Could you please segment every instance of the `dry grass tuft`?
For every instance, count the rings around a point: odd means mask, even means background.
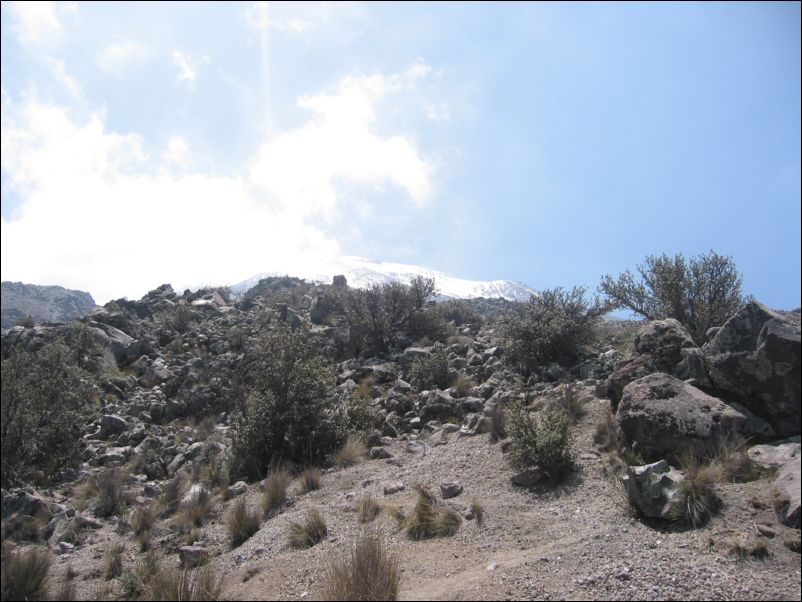
[[[314,467],[310,467],[301,472],[298,478],[302,494],[303,493],[307,493],[314,490],[318,490],[320,487],[320,482],[322,474],[319,468]]]
[[[621,447],[620,437],[618,427],[615,420],[615,415],[609,407],[602,421],[597,424],[594,436],[594,441],[603,452],[617,453]]]
[[[477,525],[481,526],[484,522],[484,509],[481,503],[477,498],[473,498],[470,503],[470,511],[473,515],[476,521]]]
[[[323,587],[323,599],[339,601],[356,600],[396,600],[399,592],[400,576],[399,564],[396,557],[388,553],[385,545],[378,533],[366,531],[360,535],[348,554],[330,563],[327,569],[325,583]]]
[[[361,437],[351,436],[343,446],[343,447],[333,453],[333,460],[336,465],[344,468],[355,464],[363,457],[367,454],[367,449],[365,444]]]
[[[403,528],[411,539],[424,539],[434,537],[443,537],[453,535],[458,530],[462,520],[459,514],[448,507],[438,506],[434,495],[423,487],[417,487],[418,499],[412,514],[406,517],[403,524]]]
[[[187,487],[187,476],[182,472],[178,472],[168,481],[163,490],[159,500],[159,504],[162,516],[165,517],[171,515],[177,510],[179,506]]]
[[[371,493],[365,493],[359,500],[356,505],[356,510],[358,521],[363,524],[372,521],[381,513],[382,507],[373,497]]]
[[[500,403],[495,403],[489,416],[489,432],[491,441],[496,442],[506,438],[507,434],[506,429],[506,414],[504,409]]]
[[[122,556],[125,549],[123,543],[119,541],[116,541],[111,543],[107,546],[104,554],[103,563],[104,570],[103,573],[106,579],[112,579],[122,575]]]
[[[151,503],[136,507],[131,514],[130,522],[135,535],[139,536],[148,533],[151,529],[156,519],[156,513]]]
[[[576,424],[581,417],[585,415],[586,411],[585,406],[587,399],[578,395],[575,387],[571,385],[563,385],[558,403],[565,412],[569,419],[571,424]]]
[[[460,374],[454,386],[456,393],[456,398],[463,398],[468,396],[475,385],[475,382],[470,377]]]
[[[129,475],[127,471],[116,467],[106,469],[90,477],[88,481],[80,488],[78,495],[78,505],[82,510],[90,502],[97,516],[103,518],[123,514],[130,501],[130,496],[126,490]]]
[[[718,440],[712,452],[708,454],[708,462],[715,468],[717,480],[723,482],[748,482],[757,480],[765,476],[765,472],[751,458],[747,453],[748,441],[741,436],[732,434]]]
[[[264,488],[262,500],[262,508],[266,517],[271,517],[283,506],[287,499],[287,490],[291,480],[291,476],[289,470],[283,466],[278,466],[270,470],[264,484]]]
[[[219,600],[221,596],[221,581],[209,565],[196,570],[183,570],[176,568],[168,568],[159,570],[150,580],[146,588],[145,597],[150,600],[159,601],[210,601]]]
[[[290,522],[287,533],[288,540],[291,546],[297,548],[312,547],[321,541],[327,536],[328,532],[325,520],[321,513],[316,509],[311,509],[307,513],[304,523]]]
[[[3,600],[44,600],[46,595],[45,582],[50,566],[51,558],[46,549],[37,547],[32,547],[24,549],[15,549],[14,545],[9,542],[2,542],[2,569],[0,573],[0,590]]]
[[[248,509],[245,498],[243,496],[235,502],[224,518],[224,522],[230,534],[232,547],[236,547],[240,545],[248,539],[259,530],[260,524],[260,520],[259,513]]]
[[[729,539],[725,540],[724,544],[728,554],[739,559],[765,559],[769,556],[768,544],[764,539],[748,534],[739,534]]]
[[[717,471],[714,466],[702,463],[697,455],[691,450],[680,451],[679,458],[680,468],[685,476],[678,488],[678,503],[672,518],[695,527],[703,525],[721,506],[721,501],[715,491],[714,485],[717,479]]]
[[[178,514],[175,520],[179,527],[185,531],[195,527],[201,527],[205,518],[210,513],[212,502],[212,498],[211,494],[204,486],[200,485],[190,492],[190,494],[181,502]]]

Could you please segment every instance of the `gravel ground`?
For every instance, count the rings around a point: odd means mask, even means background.
[[[708,525],[694,530],[648,523],[629,515],[626,503],[614,481],[606,476],[604,455],[594,448],[593,431],[608,407],[607,400],[594,399],[586,405],[587,413],[572,430],[572,442],[579,470],[556,490],[530,491],[513,486],[500,445],[491,443],[486,435],[467,437],[450,434],[447,444],[409,453],[403,440],[388,446],[393,460],[366,460],[356,466],[325,472],[319,491],[294,496],[284,512],[262,523],[260,530],[239,548],[230,549],[222,517],[234,500],[218,504],[203,531],[202,542],[212,551],[211,565],[222,578],[225,599],[320,599],[326,564],[346,550],[361,528],[353,509],[355,501],[367,491],[380,501],[412,510],[416,497],[414,486],[420,484],[438,492],[441,482],[460,481],[464,493],[446,503],[464,513],[474,497],[484,507],[484,523],[466,519],[453,537],[413,542],[395,528],[395,522],[384,512],[372,524],[384,534],[402,569],[401,600],[601,599],[639,600],[726,599],[800,600],[800,555],[786,548],[785,541],[799,539],[799,531],[780,525],[771,508],[771,480],[717,486],[725,507]],[[51,574],[58,581],[69,564],[75,572],[79,598],[110,597],[115,582],[105,582],[99,575],[104,547],[119,536],[106,527],[92,535],[89,544],[59,558]],[[312,549],[296,550],[287,545],[286,532],[289,521],[300,521],[312,506],[324,512],[330,536]],[[761,561],[732,558],[725,542],[738,535],[757,537],[756,524],[770,525],[777,536],[765,539],[769,556]],[[163,524],[154,530],[154,547],[161,555],[175,548],[175,538]],[[125,565],[132,566],[139,553],[131,535],[126,535]],[[393,480],[405,483],[406,490],[385,496],[382,487]],[[252,486],[245,495],[256,508],[259,502],[259,490]]]

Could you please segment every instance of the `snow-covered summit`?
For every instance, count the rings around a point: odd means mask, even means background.
[[[503,298],[509,300],[526,301],[535,291],[522,283],[506,280],[481,281],[456,278],[424,267],[408,264],[389,262],[350,256],[340,256],[323,260],[314,266],[289,275],[317,282],[330,283],[334,275],[341,274],[345,276],[349,285],[358,288],[364,288],[374,284],[397,282],[408,284],[416,276],[434,278],[439,298]],[[232,292],[236,295],[241,294],[265,277],[285,275],[285,272],[268,272],[256,275],[232,286]]]

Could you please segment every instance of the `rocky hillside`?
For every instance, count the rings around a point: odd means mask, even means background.
[[[29,318],[36,322],[64,322],[82,317],[97,306],[90,294],[82,291],[66,289],[60,286],[43,286],[4,281],[0,286],[2,294],[2,320],[0,325],[3,329],[7,329]]]
[[[400,600],[536,599],[800,599],[800,318],[750,302],[698,347],[679,322],[609,323],[570,365],[545,364],[523,377],[509,360],[501,305],[476,303],[466,309],[421,303],[386,337],[364,338],[363,308],[348,304],[350,288],[342,279],[329,286],[275,278],[234,303],[221,290],[176,293],[166,284],[137,301],[115,300],[71,325],[15,327],[2,334],[4,421],[15,362],[79,345],[75,369],[94,373],[93,384],[83,399],[75,462],[49,474],[33,447],[28,465],[12,465],[4,423],[4,485],[2,496],[4,579],[14,571],[6,563],[39,549],[51,563],[44,587],[54,596],[68,586],[75,599],[172,599],[162,576],[183,567],[187,583],[204,584],[193,599],[326,599],[327,562],[346,553],[364,528],[376,530],[400,564]],[[282,471],[261,447],[246,447],[262,424],[279,429],[289,455],[292,429],[309,427],[300,438],[317,446],[299,448],[320,470],[318,488],[301,479],[301,461]],[[323,515],[325,532],[297,546],[288,538],[316,509]],[[448,528],[414,525],[427,502]],[[280,415],[282,399],[305,399],[309,406],[288,407],[279,426],[263,417]],[[321,429],[293,416],[320,407]],[[364,449],[341,433],[360,425]],[[326,399],[302,397],[309,387],[326,387]],[[255,513],[252,529],[236,511]],[[390,308],[405,303],[396,289]],[[264,443],[276,447],[274,429]],[[292,370],[280,373],[283,357]]]

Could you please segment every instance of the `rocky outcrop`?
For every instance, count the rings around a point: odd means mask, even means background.
[[[60,286],[42,286],[4,281],[0,285],[2,304],[0,327],[5,330],[30,317],[35,322],[66,322],[83,316],[96,307],[94,300],[88,292],[66,289]]]
[[[800,316],[798,312],[778,313],[753,300],[732,316],[703,348],[704,357],[712,384],[730,397],[742,403],[771,424],[779,436],[799,435],[802,416],[800,398],[802,367]]]
[[[696,384],[703,384],[705,379],[703,364],[698,355],[698,350],[689,333],[676,319],[666,319],[647,322],[639,330],[633,342],[635,355],[631,360],[613,372],[607,379],[607,388],[608,396],[615,404],[620,400],[625,386],[635,380],[656,372],[662,372],[675,375],[683,380],[690,379],[700,379]]]
[[[616,421],[628,445],[634,446],[649,458],[674,458],[678,450],[687,445],[712,443],[718,439],[735,434],[748,438],[770,439],[774,434],[769,425],[744,407],[726,403],[668,374],[656,373],[632,382],[625,387],[616,415]]]

